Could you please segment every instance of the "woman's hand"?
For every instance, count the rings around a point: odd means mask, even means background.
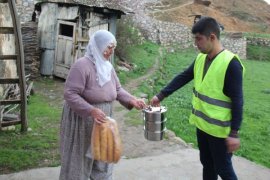
[[[101,110],[97,108],[93,108],[90,112],[91,115],[96,122],[100,124],[101,123],[105,123],[106,121],[105,117],[106,119],[106,114]]]
[[[144,109],[146,106],[146,105],[143,99],[132,99],[130,102],[130,104],[138,110]]]
[[[160,106],[160,101],[157,96],[155,96],[151,99],[150,104],[150,105],[156,107]]]

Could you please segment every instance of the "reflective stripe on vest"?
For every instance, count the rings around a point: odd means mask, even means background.
[[[193,88],[193,92],[196,97],[197,97],[201,100],[210,104],[211,104],[222,107],[231,109],[231,103],[229,102],[224,101],[212,98],[209,97],[202,94],[201,94],[194,89],[196,88]]]
[[[202,112],[194,109],[193,107],[192,109],[192,113],[197,116],[203,119],[208,122],[208,123],[218,125],[216,126],[226,127],[230,127],[231,124],[230,121],[222,121],[212,118],[209,117]]]

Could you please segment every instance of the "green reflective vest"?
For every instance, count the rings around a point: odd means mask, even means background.
[[[227,50],[224,50],[216,56],[215,60],[211,64],[203,79],[204,67],[207,55],[200,53],[197,57],[195,61],[194,68],[194,84],[192,106],[193,106],[191,115],[189,119],[190,123],[196,125],[196,127],[205,132],[213,136],[222,138],[226,138],[230,132],[231,112],[231,102],[230,98],[223,93],[224,82],[227,69],[230,62],[235,56],[241,64],[243,68],[243,74],[244,72],[244,67],[237,55],[234,54]]]

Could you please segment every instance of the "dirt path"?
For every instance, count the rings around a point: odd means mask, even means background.
[[[159,141],[149,141],[144,138],[143,121],[141,112],[137,112],[138,114],[138,122],[136,125],[132,125],[129,123],[127,123],[128,119],[127,115],[128,111],[125,109],[117,102],[114,106],[114,118],[118,121],[120,132],[122,139],[124,147],[124,151],[123,155],[127,158],[143,157],[146,156],[162,154],[162,153],[175,151],[180,149],[178,148],[185,148],[185,143],[180,140],[180,139],[175,137],[174,133],[167,131],[167,135],[165,140]],[[150,77],[158,68],[159,64],[159,60],[162,56],[161,50],[160,48],[158,57],[156,59],[155,63],[151,69],[150,69],[146,75],[142,76],[137,79],[132,80],[123,87],[130,92],[131,92],[137,88],[140,83]]]
[[[146,80],[155,73],[156,69],[157,70],[159,66],[159,60],[162,56],[162,48],[159,48],[159,54],[157,58],[155,59],[155,63],[147,73],[147,74],[136,79],[132,80],[125,85],[124,88],[129,91],[131,92],[131,91],[135,90],[142,81]]]

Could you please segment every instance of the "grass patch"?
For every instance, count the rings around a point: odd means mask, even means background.
[[[257,38],[263,38],[270,39],[270,34],[256,33],[248,32],[244,32],[244,36],[246,37]]]
[[[138,78],[139,77],[145,74],[147,74],[147,71],[152,67],[155,60],[158,55],[158,50],[159,46],[155,44],[148,42],[146,42],[141,45],[131,46],[127,48],[128,53],[131,58],[129,61],[130,62],[133,64],[134,64],[135,68],[131,71],[127,72],[118,70],[118,76],[120,80],[121,83],[124,84],[130,79]]]
[[[48,104],[48,98],[37,93],[31,97],[28,106],[28,123],[31,130],[26,133],[20,133],[20,125],[17,125],[15,131],[0,131],[0,143],[2,148],[0,148],[0,170],[1,174],[19,171],[25,169],[48,166],[58,166],[60,157],[59,158],[58,148],[60,119],[61,109]],[[46,81],[49,86],[50,86],[50,82]]]
[[[247,59],[255,60],[260,61],[266,61],[270,62],[270,48],[266,46],[262,46],[248,45],[247,48]]]
[[[268,142],[270,137],[270,130],[269,125],[270,121],[269,117],[270,101],[270,94],[265,92],[270,91],[270,81],[268,77],[270,73],[270,62],[263,62],[253,61],[249,61],[243,61],[246,68],[246,74],[244,80],[244,96],[245,100],[244,109],[244,118],[241,132],[242,148],[236,153],[239,155],[268,167],[270,167],[270,151],[269,153],[270,145]]]

